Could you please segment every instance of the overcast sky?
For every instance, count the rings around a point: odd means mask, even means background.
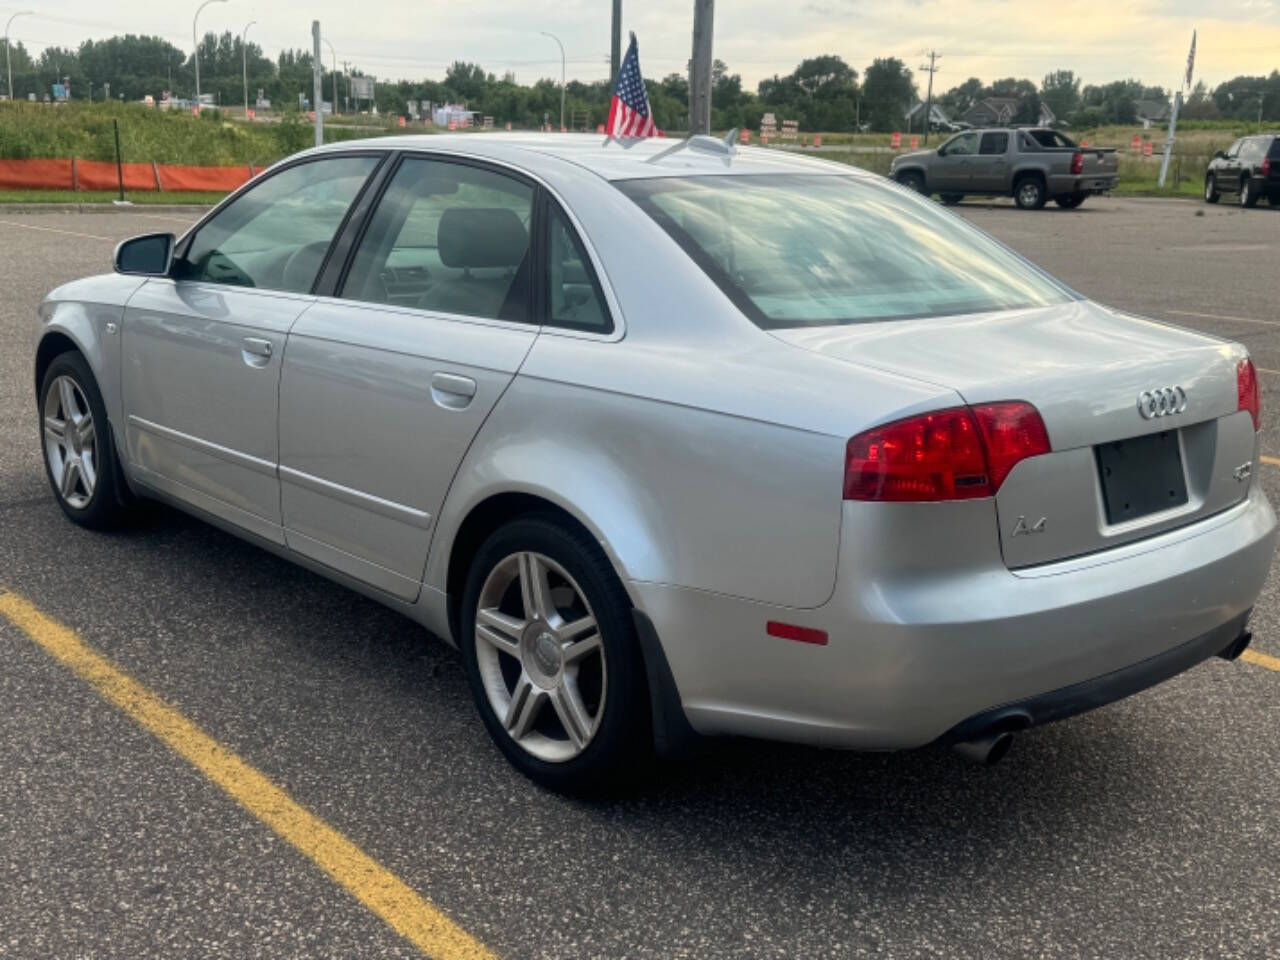
[[[1071,68],[1089,84],[1136,76],[1148,83],[1174,88],[1183,69],[1193,26],[1200,31],[1195,76],[1211,85],[1242,73],[1267,73],[1280,66],[1280,0],[898,0],[721,0],[716,5],[715,54],[753,90],[760,78],[791,71],[801,58],[830,52],[840,55],[860,73],[875,56],[899,56],[915,71],[929,47],[942,53],[934,90],[944,90],[973,75],[988,81],[1007,75],[1039,79],[1051,69]],[[496,74],[511,70],[522,83],[559,75],[559,48],[538,31],[556,32],[565,45],[570,79],[595,80],[608,76],[610,0],[415,2],[405,0],[224,1],[210,4],[200,16],[200,31],[239,31],[251,20],[258,21],[249,34],[272,58],[284,47],[310,47],[310,20],[319,19],[338,56],[383,79],[440,77],[453,59],[475,61]],[[27,8],[36,12],[14,21],[11,35],[36,52],[50,45],[75,47],[81,40],[131,32],[160,35],[187,51],[191,48],[191,18],[198,0],[26,0],[26,5],[0,4],[0,17]],[[690,47],[693,0],[623,0],[623,28],[638,34],[643,74],[652,80],[685,69]]]

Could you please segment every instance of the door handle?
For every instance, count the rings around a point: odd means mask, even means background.
[[[253,337],[245,337],[242,342],[242,358],[247,365],[258,367],[266,366],[272,355],[272,342],[266,339]]]
[[[434,403],[446,409],[459,410],[466,408],[475,396],[477,385],[474,379],[454,374],[439,372],[431,377],[431,392]]]

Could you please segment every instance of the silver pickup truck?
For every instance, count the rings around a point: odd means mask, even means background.
[[[1040,209],[1051,197],[1061,208],[1077,208],[1087,196],[1108,191],[1116,187],[1118,164],[1114,148],[1081,147],[1058,131],[1045,128],[999,128],[964,131],[948,139],[937,149],[904,153],[893,160],[890,177],[925,194],[939,194],[943,202],[956,202],[970,194],[1013,196],[1020,209]]]

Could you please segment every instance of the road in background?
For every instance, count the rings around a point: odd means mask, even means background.
[[[1021,736],[1002,765],[984,771],[937,750],[865,756],[749,742],[722,742],[696,759],[663,769],[628,799],[584,804],[540,791],[516,774],[490,744],[472,709],[457,654],[384,608],[177,512],[157,508],[135,529],[104,535],[72,527],[50,497],[41,465],[30,371],[35,304],[56,283],[107,268],[114,242],[134,233],[183,228],[183,216],[135,214],[0,216],[0,586],[19,592],[199,725],[503,957],[767,958],[892,956],[1255,957],[1280,954],[1280,815],[1280,674],[1255,664],[1211,661],[1160,687],[1095,713]],[[411,947],[300,853],[0,617],[0,957],[414,957]],[[1280,319],[1273,312],[1280,211],[1092,198],[1081,210],[1027,213],[999,203],[963,204],[960,212],[1088,295],[1136,312],[1245,341],[1263,369],[1280,371]],[[1280,592],[1273,574],[1253,619],[1258,649],[1280,657]],[[1280,374],[1263,374],[1264,450],[1280,457]],[[1280,503],[1280,466],[1262,466],[1261,481]]]

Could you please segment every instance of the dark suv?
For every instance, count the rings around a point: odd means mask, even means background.
[[[1267,196],[1271,205],[1280,207],[1280,134],[1247,136],[1238,140],[1225,152],[1217,151],[1206,172],[1204,197],[1207,203],[1217,203],[1221,193],[1236,193],[1241,206],[1254,207],[1261,196]]]

